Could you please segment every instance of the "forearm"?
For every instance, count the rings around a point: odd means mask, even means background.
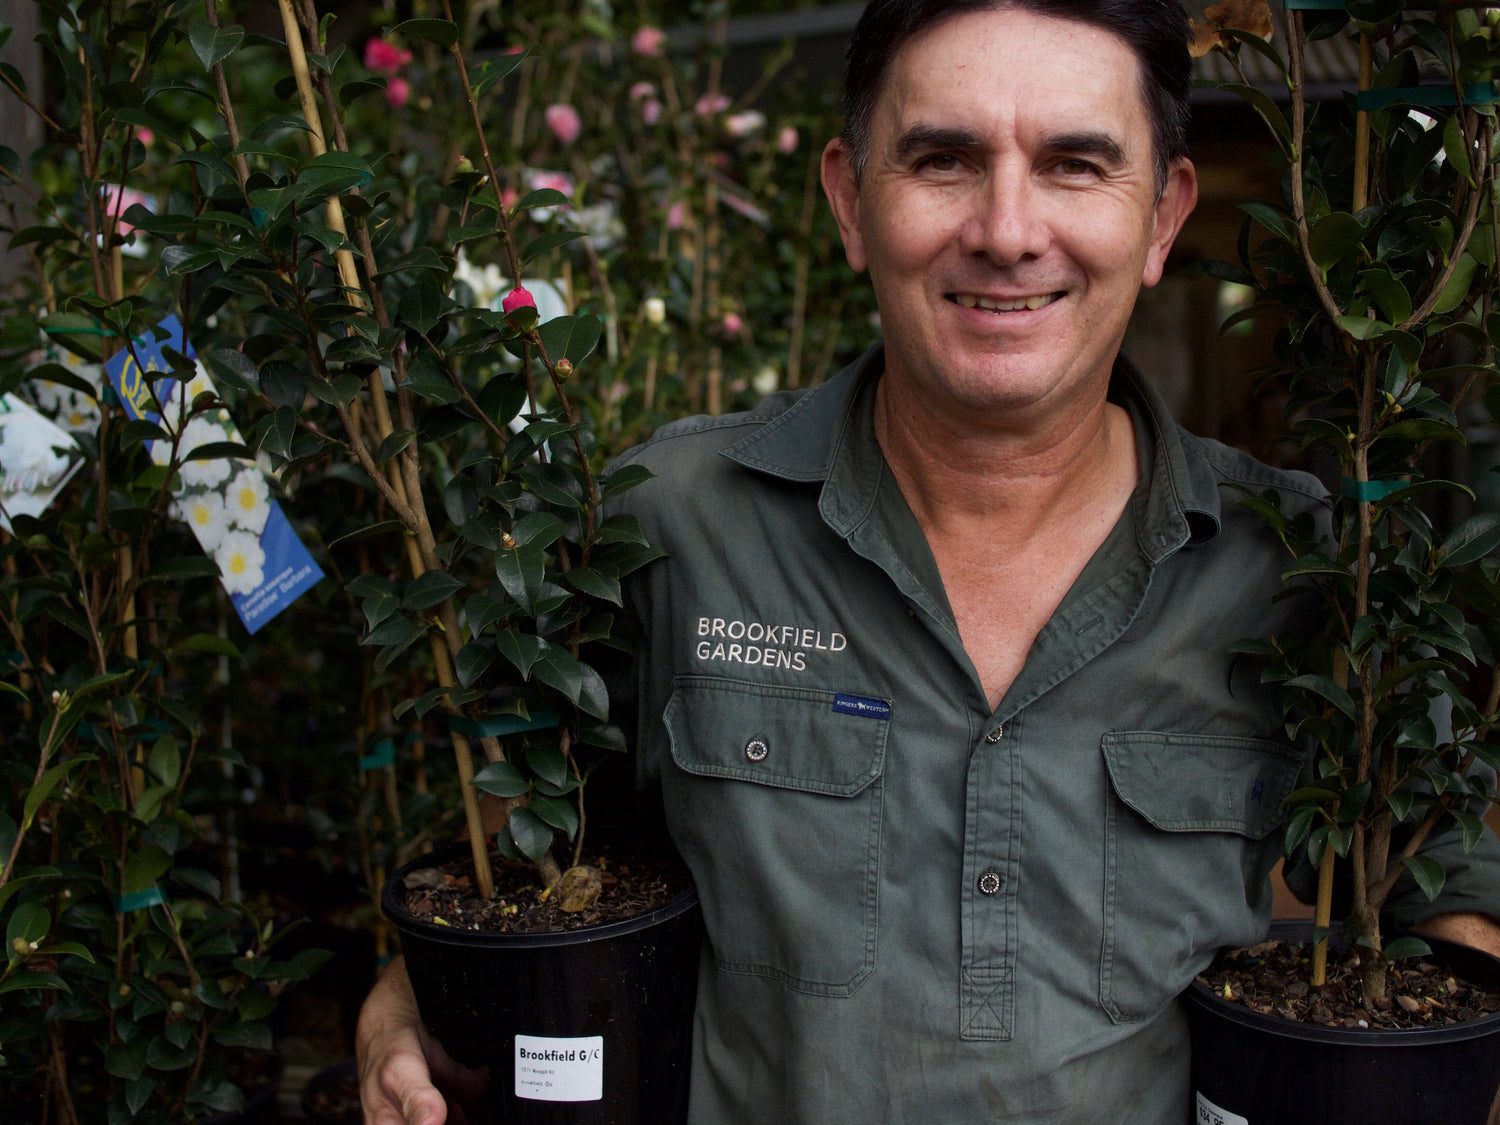
[[[1438,915],[1416,924],[1414,928],[1421,933],[1475,947],[1483,950],[1493,956],[1500,957],[1500,922],[1486,914],[1476,913],[1449,913]]]
[[[442,1125],[447,1115],[445,1102],[433,1086],[423,1046],[418,1009],[403,961],[398,957],[380,976],[361,1010],[356,1032],[356,1048],[365,1125]]]

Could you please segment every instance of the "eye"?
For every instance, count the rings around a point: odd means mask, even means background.
[[[918,163],[919,168],[940,172],[949,172],[957,170],[960,166],[959,158],[949,153],[935,153],[922,158]]]
[[[1058,161],[1054,166],[1056,170],[1065,176],[1072,177],[1084,177],[1093,176],[1098,173],[1097,167],[1088,161],[1076,158],[1065,158]]]

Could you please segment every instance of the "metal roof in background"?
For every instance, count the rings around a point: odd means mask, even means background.
[[[801,41],[805,48],[813,40],[842,72],[844,47],[865,5],[859,2],[830,4],[779,13],[733,18],[726,25],[725,42],[730,49],[769,48],[789,39]],[[1309,44],[1305,55],[1308,91],[1314,99],[1336,98],[1357,85],[1358,52],[1355,40],[1347,32]],[[1240,57],[1247,79],[1279,101],[1288,99],[1284,81],[1271,63],[1254,50],[1241,49]],[[1240,81],[1232,66],[1219,51],[1195,61],[1195,78],[1211,83]],[[681,44],[705,40],[713,34],[709,25],[695,24],[673,29],[671,41]],[[1211,89],[1201,88],[1194,91],[1194,101],[1211,101],[1233,97]],[[1196,19],[1213,0],[1186,0],[1185,6]],[[1272,7],[1278,28],[1285,25],[1280,0],[1273,0]],[[1279,31],[1272,42],[1284,49],[1284,36]]]

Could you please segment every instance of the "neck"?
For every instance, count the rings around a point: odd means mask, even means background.
[[[1024,418],[1004,418],[979,426],[972,417],[962,420],[946,419],[910,400],[900,383],[883,378],[877,390],[874,418],[876,438],[911,508],[931,540],[981,526],[990,542],[997,546],[1056,531],[1063,519],[1088,514],[1114,522],[1138,479],[1133,425],[1126,411],[1108,402],[1103,387],[1095,399],[1041,421]]]

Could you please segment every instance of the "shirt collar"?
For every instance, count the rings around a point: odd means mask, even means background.
[[[883,349],[878,344],[827,382],[799,396],[793,405],[745,438],[723,450],[723,455],[749,468],[792,481],[824,482],[819,508],[831,528],[846,538],[872,511],[887,467],[873,432],[874,388],[884,368]],[[1153,564],[1184,546],[1198,546],[1212,541],[1220,533],[1221,511],[1217,477],[1195,439],[1175,425],[1162,397],[1131,361],[1122,355],[1116,361],[1109,395],[1128,410],[1136,426],[1141,478],[1131,502],[1140,549]]]

